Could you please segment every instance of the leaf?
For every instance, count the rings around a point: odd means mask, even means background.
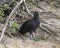
[[[15,33],[16,33],[16,29],[14,28],[12,28],[12,32]]]
[[[13,28],[19,29],[19,24],[16,22],[15,21],[12,25]]]
[[[12,24],[15,22],[13,21],[9,21],[9,26],[12,27]]]
[[[0,16],[0,22],[4,22],[4,20],[2,16]]]
[[[10,8],[8,4],[4,4],[3,8],[6,9]]]
[[[0,8],[0,16],[4,16],[3,9],[4,8]]]

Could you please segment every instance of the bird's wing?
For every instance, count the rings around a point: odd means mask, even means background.
[[[21,28],[26,30],[27,29],[32,29],[32,30],[36,27],[35,22],[30,20],[31,21],[27,21],[22,24]]]

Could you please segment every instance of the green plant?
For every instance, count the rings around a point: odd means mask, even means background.
[[[16,22],[14,22],[11,27],[12,27],[12,32],[16,32],[16,29],[19,29],[19,24]]]
[[[8,4],[4,4],[2,8],[4,9],[2,10],[9,9],[10,8]]]
[[[4,22],[3,16],[4,16],[3,8],[1,6],[0,9],[0,22]]]
[[[12,27],[17,28],[15,29],[19,29],[19,24],[16,22],[15,21],[12,25]]]
[[[4,16],[3,8],[1,6],[0,9],[0,16]]]
[[[4,22],[4,20],[2,16],[0,16],[0,22]]]

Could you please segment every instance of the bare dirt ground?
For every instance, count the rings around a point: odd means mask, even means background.
[[[6,37],[4,40],[4,42],[3,40],[1,44],[0,42],[0,48],[60,48],[60,45],[59,44],[48,41],[45,40],[35,41],[28,39],[27,38],[24,42],[21,38],[19,39],[15,37],[16,38],[12,38]]]

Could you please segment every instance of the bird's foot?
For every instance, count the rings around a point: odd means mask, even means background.
[[[31,35],[31,39],[34,40],[35,40],[36,35],[34,34],[36,33],[32,33]]]

